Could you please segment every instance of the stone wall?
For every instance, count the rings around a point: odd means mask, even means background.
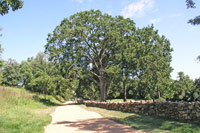
[[[167,117],[179,120],[186,120],[191,121],[200,122],[200,102],[147,102],[143,101],[143,102],[107,102],[109,103],[103,102],[85,102],[86,106],[98,107],[107,109],[112,110],[114,110],[126,112],[131,112],[146,115],[151,115],[158,116]]]

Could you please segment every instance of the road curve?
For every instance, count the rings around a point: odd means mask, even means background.
[[[103,118],[102,116],[95,112],[88,111],[77,106],[78,105],[73,105],[72,102],[67,102],[67,103],[63,105],[56,108],[55,112],[51,114],[52,116],[52,120],[51,124],[45,127],[45,133],[99,133],[142,133],[142,131],[135,130],[132,128],[131,127],[116,123],[113,121]]]

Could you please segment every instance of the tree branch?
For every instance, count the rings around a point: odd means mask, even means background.
[[[92,47],[86,39],[85,41],[88,46],[93,52],[95,55],[98,55],[98,53],[95,49],[97,48],[93,49]]]
[[[100,78],[100,76],[94,72],[89,70],[89,72],[96,76],[96,77]]]
[[[95,68],[99,68],[97,63],[92,57],[87,50],[87,53],[89,57],[88,57],[91,62],[97,67]]]

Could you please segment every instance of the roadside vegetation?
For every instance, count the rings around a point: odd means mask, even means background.
[[[51,122],[51,118],[50,113],[52,113],[53,112],[55,107],[48,105],[55,105],[59,103],[56,99],[50,98],[47,95],[45,101],[45,96],[42,97],[42,95],[36,96],[36,94],[31,93],[23,89],[15,88],[6,88],[0,87],[0,132],[3,133],[43,133],[44,131],[44,126],[45,126]]]
[[[81,107],[89,111],[93,111],[98,113],[102,115],[104,117],[115,121],[115,122],[131,126],[132,127],[137,130],[142,130],[146,132],[159,133],[173,132],[174,133],[200,133],[200,125],[196,123],[189,123],[185,122],[177,121],[170,119],[162,118],[160,117],[140,115],[133,113],[128,113],[117,111],[108,110],[100,108],[94,107],[87,107],[84,105],[78,105]]]

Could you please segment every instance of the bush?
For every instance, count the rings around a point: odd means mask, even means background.
[[[50,104],[50,106],[54,105],[58,105],[62,103],[52,96],[48,95],[43,96],[45,95],[35,95],[33,98],[37,101],[42,102],[44,104],[49,106]]]
[[[59,101],[63,103],[66,101],[64,98],[59,95],[56,95],[55,98]]]

